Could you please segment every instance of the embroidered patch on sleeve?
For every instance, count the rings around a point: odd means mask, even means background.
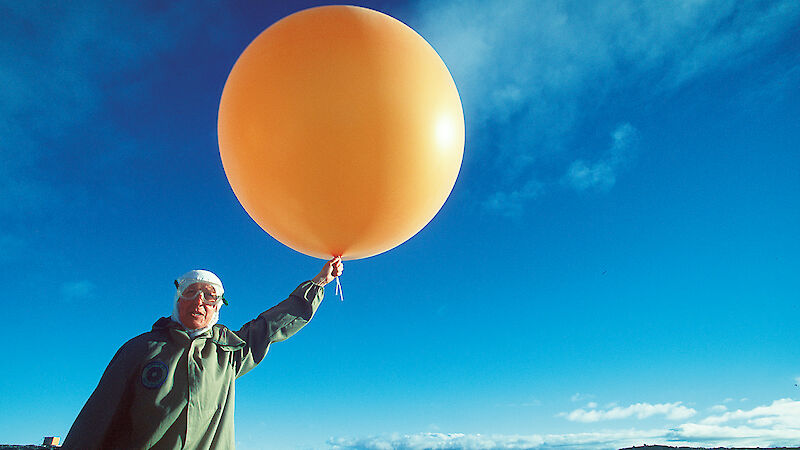
[[[143,386],[149,389],[154,389],[160,387],[165,381],[167,377],[168,368],[164,362],[158,360],[154,360],[146,364],[142,372],[141,379]]]

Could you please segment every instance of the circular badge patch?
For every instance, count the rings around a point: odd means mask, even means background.
[[[167,377],[168,369],[165,363],[157,360],[153,360],[144,367],[141,378],[143,386],[150,389],[154,389],[160,387],[165,381]]]

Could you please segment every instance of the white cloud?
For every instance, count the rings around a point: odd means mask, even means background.
[[[731,422],[743,421],[750,425],[762,428],[767,427],[774,427],[800,429],[800,401],[795,401],[789,398],[777,400],[771,404],[764,406],[759,406],[750,410],[743,410],[729,411],[720,415],[710,416],[699,422],[704,425],[718,425]]]
[[[731,426],[709,425],[705,424],[687,423],[674,428],[666,437],[701,443],[706,446],[757,446],[761,447],[768,446],[795,446],[800,438],[800,429],[775,427],[771,428],[759,427],[753,427],[745,425]]]
[[[727,411],[727,407],[724,405],[715,405],[711,407],[710,406],[709,411],[714,412],[722,412]]]
[[[566,157],[567,166],[545,168],[536,164],[555,154],[576,152],[585,143],[574,141],[582,127],[607,127],[609,123],[629,121],[630,117],[614,117],[628,101],[632,109],[660,101],[705,75],[744,66],[765,55],[794,29],[800,14],[800,3],[795,0],[777,0],[769,2],[722,0],[683,0],[667,2],[656,0],[601,0],[581,3],[579,8],[568,2],[532,2],[528,0],[507,0],[499,4],[480,0],[446,0],[434,2],[418,2],[421,16],[416,28],[436,48],[451,71],[461,94],[467,120],[469,148],[495,182],[486,188],[484,208],[505,214],[509,209],[497,206],[508,204],[516,212],[537,195],[519,195],[532,179],[548,188],[567,171],[576,188],[608,189],[616,183],[617,168],[595,152],[579,161]]]
[[[617,406],[606,410],[601,410],[595,409],[596,405],[592,406],[586,406],[590,409],[579,408],[568,413],[561,413],[558,415],[571,421],[588,423],[608,420],[623,419],[634,417],[641,419],[647,418],[656,415],[664,415],[667,419],[674,420],[683,420],[696,414],[696,410],[682,406],[680,401],[674,403],[655,404],[643,403],[638,403],[624,407]]]

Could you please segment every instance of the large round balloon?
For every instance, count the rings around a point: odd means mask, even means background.
[[[325,6],[299,11],[270,26],[249,45],[236,62],[225,85],[220,102],[218,127],[220,151],[225,172],[237,198],[252,218],[275,239],[300,252],[320,258],[342,255],[346,259],[365,258],[388,250],[411,238],[433,218],[450,194],[461,165],[464,143],[464,118],[459,96],[451,75],[437,53],[420,35],[393,17],[365,8],[350,6]]]

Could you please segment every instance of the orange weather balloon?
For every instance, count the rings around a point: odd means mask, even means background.
[[[297,12],[268,27],[241,54],[227,79],[220,102],[218,128],[221,159],[233,191],[249,215],[274,238],[293,249],[321,259],[341,255],[346,259],[364,258],[389,250],[415,235],[434,217],[452,190],[460,168],[464,145],[464,119],[460,99],[451,75],[434,49],[417,33],[393,17],[365,8],[350,6],[323,6]]]

